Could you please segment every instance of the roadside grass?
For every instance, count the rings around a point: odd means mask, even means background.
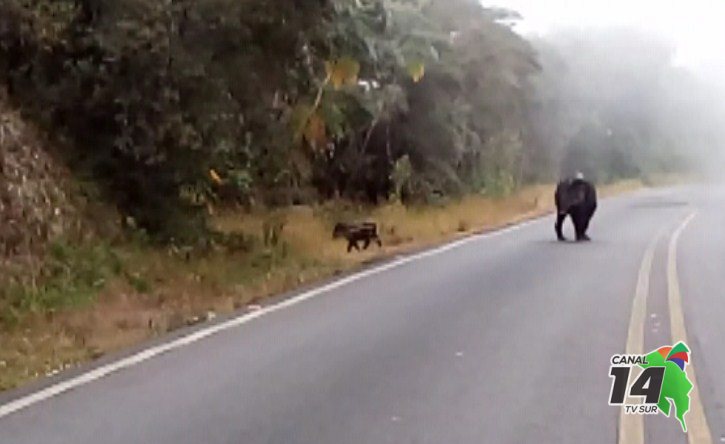
[[[45,261],[41,268],[36,265],[34,273],[5,276],[0,291],[0,323],[11,326],[21,321],[24,314],[31,312],[53,313],[60,310],[83,306],[93,300],[97,292],[104,287],[109,279],[120,273],[120,261],[108,244],[91,244],[75,245],[64,242],[55,242],[50,247]]]
[[[223,210],[213,217],[213,227],[225,235],[240,240],[232,246],[184,250],[154,247],[142,241],[130,241],[115,245],[104,244],[75,246],[59,242],[51,250],[43,279],[18,280],[7,288],[0,299],[0,390],[15,387],[31,379],[48,375],[165,333],[243,309],[254,309],[263,299],[394,255],[545,214],[553,209],[553,185],[540,185],[525,188],[505,197],[469,196],[435,206],[413,207],[392,204],[371,208],[340,202],[314,207],[296,207],[270,212],[259,211],[250,213]],[[365,252],[347,254],[345,241],[332,239],[332,228],[337,221],[373,220],[379,224],[383,247],[372,246]],[[644,186],[639,181],[625,181],[599,188],[602,196],[628,192]]]

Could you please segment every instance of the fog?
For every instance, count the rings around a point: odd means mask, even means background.
[[[665,3],[655,0],[614,0],[602,1],[582,0],[574,2],[565,0],[485,0],[483,5],[493,5],[514,10],[522,14],[525,18],[517,27],[524,35],[543,34],[562,28],[603,29],[615,27],[635,28],[641,31],[656,35],[671,42],[676,50],[676,62],[696,69],[701,69],[705,73],[715,68],[725,68],[725,30],[722,26],[722,20],[725,16],[725,3],[718,0],[669,1]]]
[[[549,100],[546,104],[548,110],[568,120],[569,134],[554,134],[545,128],[547,121],[541,122],[540,135],[548,146],[586,145],[587,149],[610,149],[617,144],[626,156],[644,156],[645,161],[651,157],[653,171],[676,169],[684,165],[695,171],[721,175],[725,160],[725,31],[721,24],[725,11],[725,2],[698,0],[686,2],[667,2],[667,7],[654,0],[630,2],[623,0],[569,2],[562,0],[497,0],[483,2],[484,6],[500,7],[516,11],[523,17],[513,25],[515,30],[531,42],[538,51],[543,70],[539,86]],[[598,148],[591,138],[596,136],[597,129],[609,133],[614,126],[629,134],[600,141]],[[565,151],[561,161],[566,169],[567,161]]]

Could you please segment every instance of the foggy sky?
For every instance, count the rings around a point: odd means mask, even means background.
[[[675,63],[683,65],[710,79],[725,74],[725,0],[573,0],[481,0],[485,6],[498,6],[516,10],[524,16],[524,22],[517,26],[517,30],[525,34],[530,33],[544,34],[558,28],[584,27],[582,28],[633,27],[653,33],[670,41],[677,50]]]

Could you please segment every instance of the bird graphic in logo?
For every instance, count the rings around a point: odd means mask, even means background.
[[[684,371],[686,363],[689,363],[689,351],[685,345],[679,342],[675,347],[671,347],[667,346],[658,349],[659,354],[661,355],[666,362],[672,362],[676,364],[680,369]]]

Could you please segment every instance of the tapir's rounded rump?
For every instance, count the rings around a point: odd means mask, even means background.
[[[557,220],[555,228],[557,236],[559,240],[565,240],[563,233],[563,224],[567,216],[571,216],[575,229],[577,241],[585,241],[590,239],[586,233],[590,222],[597,208],[597,197],[595,187],[589,182],[580,178],[576,178],[563,181],[558,184],[555,195],[555,199],[557,210]]]

